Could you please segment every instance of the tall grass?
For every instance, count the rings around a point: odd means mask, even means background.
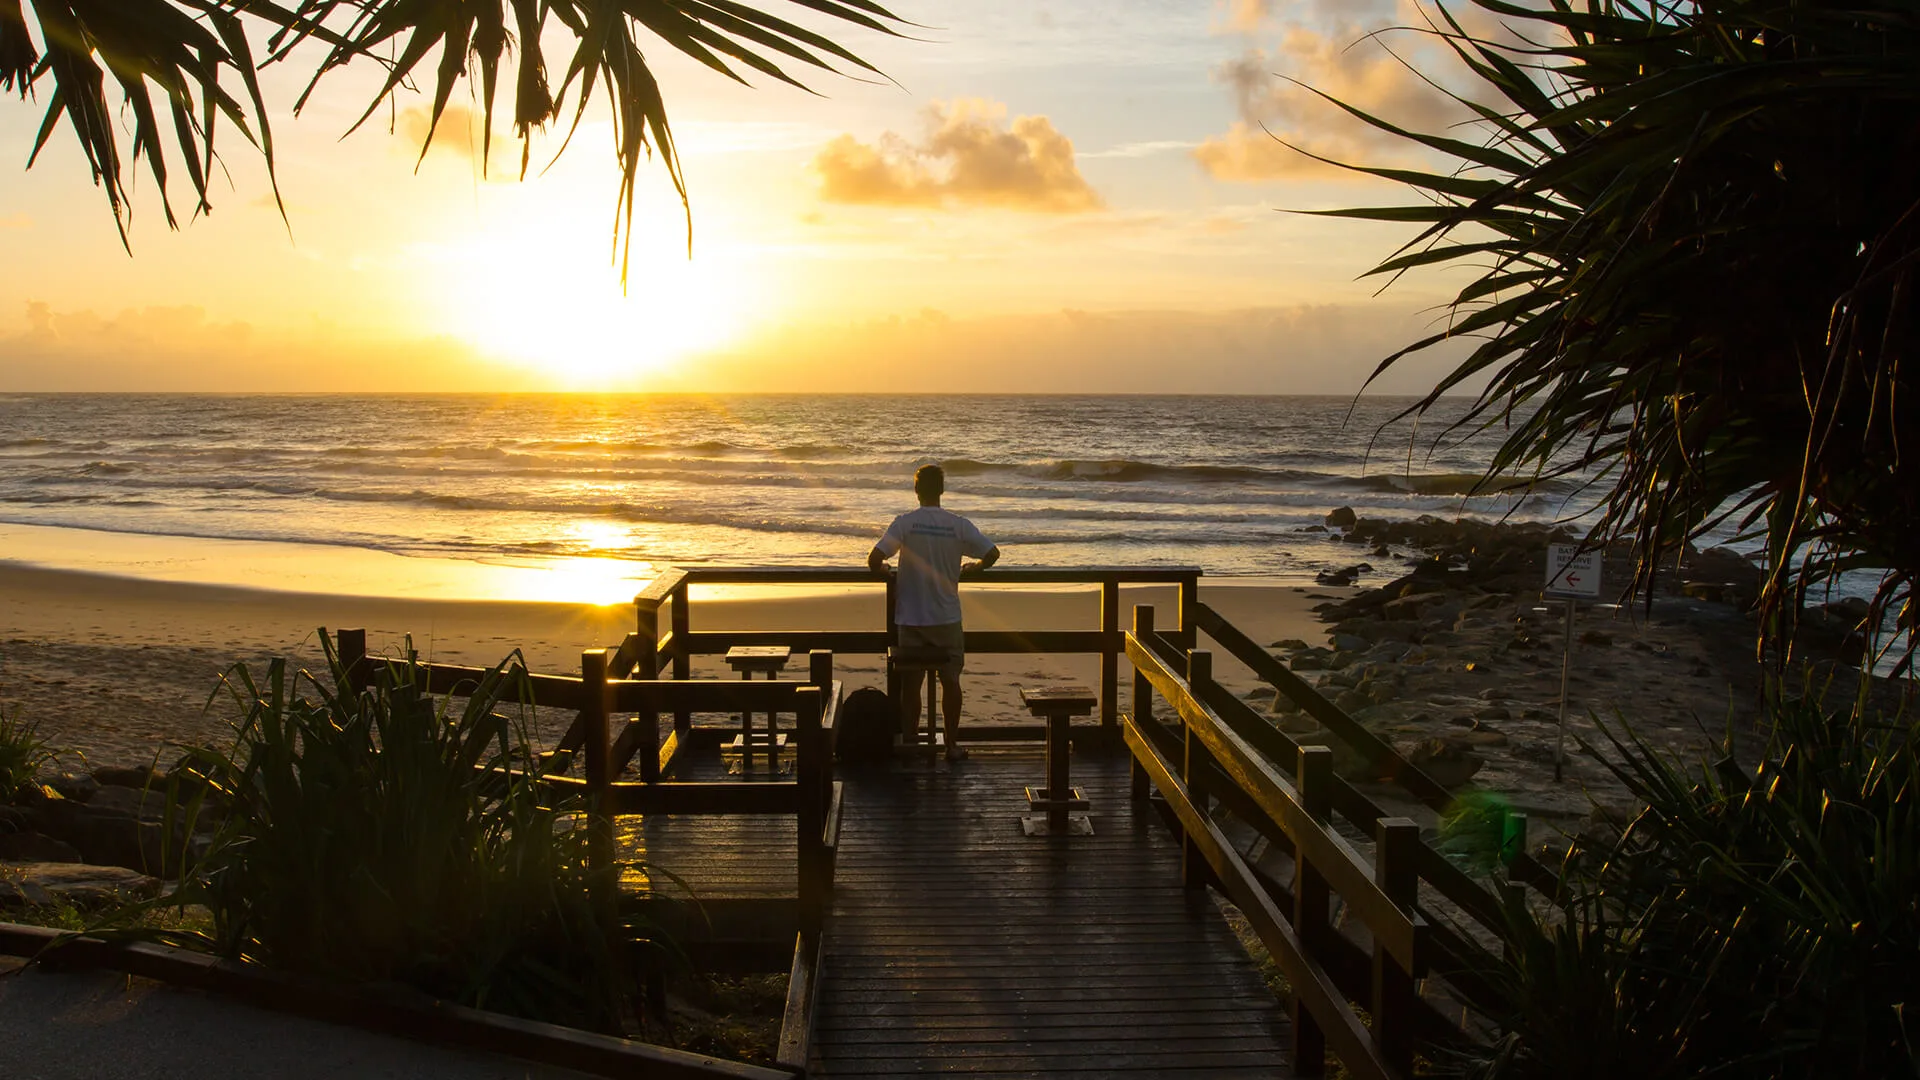
[[[20,709],[0,707],[0,800],[9,800],[33,783],[41,772],[58,757],[58,752],[39,736],[37,722],[22,720]]]
[[[1485,961],[1505,991],[1504,1039],[1492,1055],[1461,1064],[1465,1073],[1485,1077],[1888,1077],[1920,1075],[1920,1032],[1911,1013],[1920,1000],[1920,723],[1824,711],[1810,699],[1777,704],[1771,740],[1753,769],[1742,768],[1732,756],[1685,767],[1628,736],[1608,735],[1618,759],[1610,768],[1648,808],[1614,839],[1574,844],[1563,873],[1571,901],[1551,918],[1513,906],[1507,956]]]
[[[275,659],[261,677],[239,664],[224,679],[246,713],[230,752],[192,752],[174,772],[175,799],[189,818],[220,817],[210,848],[185,873],[169,904],[206,906],[212,928],[161,936],[279,969],[362,983],[399,983],[454,1002],[578,1026],[616,1031],[630,996],[630,975],[610,944],[612,867],[591,865],[583,808],[550,799],[526,776],[506,772],[533,759],[528,735],[502,708],[528,701],[524,664],[516,651],[457,696],[437,700],[421,690],[417,670],[406,661],[377,664],[369,686],[356,690],[323,631],[329,670],[324,680]]]

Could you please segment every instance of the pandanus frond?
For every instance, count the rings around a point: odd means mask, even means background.
[[[294,109],[298,113],[330,71],[358,63],[382,64],[387,73],[354,128],[406,87],[432,85],[432,104],[420,151],[423,159],[455,90],[469,79],[485,124],[481,163],[487,168],[503,67],[512,72],[512,127],[523,141],[519,173],[529,169],[532,131],[563,122],[570,137],[599,93],[610,102],[620,179],[613,232],[625,280],[636,182],[645,161],[657,156],[682,200],[691,240],[691,208],[663,94],[641,46],[654,39],[743,84],[755,75],[805,89],[797,71],[877,78],[875,67],[815,30],[752,5],[722,0],[0,0],[0,87],[27,96],[45,79],[52,85],[34,156],[64,121],[78,138],[126,241],[131,196],[106,78],[111,75],[134,122],[131,151],[135,163],[144,158],[161,194],[169,224],[178,225],[167,199],[169,154],[160,116],[164,112],[195,195],[195,213],[207,212],[216,125],[223,118],[259,149],[274,174],[269,118],[255,72],[264,63],[295,62],[297,48],[317,44],[323,51]],[[783,0],[819,19],[893,36],[904,21],[873,0]],[[550,39],[572,42],[563,65],[550,67],[545,49]],[[257,61],[249,34],[265,32],[265,52]]]
[[[1414,237],[1371,272],[1394,275],[1433,264],[1476,268],[1451,304],[1446,328],[1385,359],[1374,376],[1411,354],[1468,335],[1480,342],[1410,412],[1423,412],[1447,392],[1484,385],[1464,424],[1507,429],[1487,477],[1597,475],[1604,502],[1593,539],[1632,541],[1640,561],[1635,586],[1648,590],[1674,548],[1730,521],[1768,539],[1771,573],[1760,599],[1770,633],[1784,635],[1806,598],[1853,568],[1886,570],[1867,624],[1896,612],[1910,627],[1920,563],[1920,469],[1901,438],[1920,421],[1906,355],[1917,341],[1912,306],[1920,246],[1920,8],[1850,1],[1708,0],[1647,6],[1624,0],[1555,0],[1540,6],[1471,0],[1513,31],[1499,42],[1472,32],[1442,4],[1427,31],[1451,49],[1482,94],[1462,96],[1478,117],[1479,139],[1414,132],[1347,105],[1348,113],[1455,165],[1429,170],[1352,168],[1405,183],[1421,195],[1414,204],[1320,211],[1333,216],[1416,224]]]

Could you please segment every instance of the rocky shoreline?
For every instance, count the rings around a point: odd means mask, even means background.
[[[1561,685],[1566,621],[1565,602],[1542,600],[1547,544],[1575,542],[1573,531],[1537,524],[1425,518],[1391,522],[1361,518],[1345,507],[1327,515],[1327,533],[1366,551],[1365,560],[1322,577],[1323,585],[1349,585],[1389,578],[1341,600],[1328,595],[1316,609],[1327,626],[1326,644],[1296,639],[1272,642],[1270,651],[1335,703],[1451,789],[1488,793],[1554,828],[1572,829],[1591,816],[1631,812],[1630,800],[1593,753],[1608,742],[1600,724],[1688,757],[1736,732],[1751,732],[1759,701],[1761,674],[1753,653],[1753,624],[1743,613],[1759,585],[1759,571],[1741,555],[1721,549],[1690,551],[1660,595],[1625,606],[1584,602],[1578,606],[1568,687],[1562,779],[1554,779],[1556,751],[1561,745]],[[1268,694],[1270,716],[1291,735],[1309,740],[1327,733],[1284,695]],[[1362,783],[1379,779],[1371,763],[1330,737],[1342,775]],[[1622,551],[1604,553],[1603,574],[1609,598],[1631,580],[1632,566]]]

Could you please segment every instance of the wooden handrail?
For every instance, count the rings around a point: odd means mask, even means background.
[[[1223,773],[1287,834],[1303,857],[1313,862],[1374,936],[1401,964],[1419,971],[1424,922],[1395,904],[1373,880],[1373,869],[1344,838],[1320,825],[1304,807],[1291,779],[1285,776],[1210,710],[1192,691],[1185,678],[1171,671],[1157,656],[1129,634],[1128,657],[1178,713],[1189,729],[1203,742]]]
[[[1138,763],[1164,797],[1228,898],[1237,905],[1310,1013],[1350,1075],[1365,1080],[1393,1080],[1394,1074],[1377,1052],[1366,1029],[1326,970],[1302,945],[1290,923],[1213,821],[1195,804],[1174,765],[1160,753],[1132,716],[1121,718],[1122,735]]]
[[[664,599],[681,585],[750,584],[883,584],[886,579],[863,568],[841,566],[819,567],[748,567],[702,566],[686,568],[672,568],[644,590],[639,597]],[[1124,584],[1177,584],[1204,576],[1202,568],[1195,566],[1163,567],[997,567],[965,578],[968,583],[989,584],[1096,584],[1109,581]]]

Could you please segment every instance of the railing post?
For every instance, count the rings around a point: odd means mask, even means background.
[[[1179,613],[1178,640],[1181,646],[1188,649],[1194,648],[1197,642],[1198,600],[1198,580],[1196,576],[1185,576],[1179,580]]]
[[[584,742],[585,774],[588,796],[588,853],[591,864],[598,873],[598,898],[608,917],[608,927],[611,931],[618,876],[615,870],[612,820],[608,810],[611,753],[610,724],[607,680],[608,656],[606,649],[590,649],[581,654],[582,701],[580,715]]]
[[[362,628],[349,629],[336,630],[336,651],[349,688],[356,694],[362,691],[368,683],[366,668],[366,631]]]
[[[1304,955],[1324,963],[1327,937],[1330,933],[1330,890],[1325,876],[1306,858],[1307,845],[1295,844],[1294,910],[1293,921]],[[1316,825],[1324,828],[1330,820],[1333,776],[1333,752],[1325,746],[1303,746],[1298,748],[1296,778],[1302,806]],[[1317,1020],[1303,1004],[1303,996],[1296,994],[1292,1004],[1293,1065],[1296,1076],[1313,1077],[1323,1074],[1326,1051],[1325,1034]]]
[[[827,805],[816,794],[826,783],[827,771],[821,722],[825,695],[817,686],[808,685],[795,691],[797,749],[795,766],[798,863],[799,877],[798,886],[801,927],[804,932],[817,932],[824,921],[828,886],[823,832]]]
[[[1153,719],[1153,686],[1147,675],[1136,667],[1134,671],[1131,701],[1133,721],[1143,730]],[[1143,645],[1148,644],[1154,633],[1154,608],[1150,605],[1136,605],[1133,610],[1133,636]],[[1147,799],[1150,787],[1148,774],[1137,758],[1132,758],[1130,767],[1131,793],[1135,800]]]
[[[1102,638],[1100,705],[1102,733],[1111,746],[1117,744],[1118,690],[1118,660],[1122,645],[1119,630],[1119,583],[1109,578],[1101,583],[1100,611]]]
[[[688,582],[684,580],[670,593],[673,679],[686,680],[691,678],[690,623],[690,590]],[[691,713],[687,711],[675,712],[674,723],[676,735],[684,742],[691,733]]]
[[[829,650],[813,650],[808,653],[809,669],[808,682],[820,691],[820,701],[823,714],[833,703],[833,652]],[[823,815],[830,804],[833,778],[832,766],[835,731],[823,728],[821,738],[823,761],[817,794]]]
[[[1190,801],[1202,817],[1210,816],[1212,807],[1208,789],[1210,785],[1211,756],[1189,722],[1183,725],[1184,743],[1182,777]],[[1202,852],[1189,833],[1182,833],[1182,880],[1187,887],[1196,888],[1208,884],[1212,875]],[[1187,680],[1189,691],[1196,700],[1204,700],[1204,689],[1212,680],[1210,651],[1192,649],[1187,652]]]
[[[636,600],[636,634],[638,641],[633,678],[641,680],[655,680],[658,676],[659,613],[657,600]]]
[[[1373,1035],[1385,1063],[1399,1075],[1410,1075],[1413,1055],[1413,1011],[1416,1003],[1413,976],[1376,940],[1372,956],[1372,993]],[[1410,916],[1414,914],[1418,883],[1416,857],[1420,842],[1418,825],[1406,818],[1380,818],[1376,824],[1375,881],[1387,898]]]

